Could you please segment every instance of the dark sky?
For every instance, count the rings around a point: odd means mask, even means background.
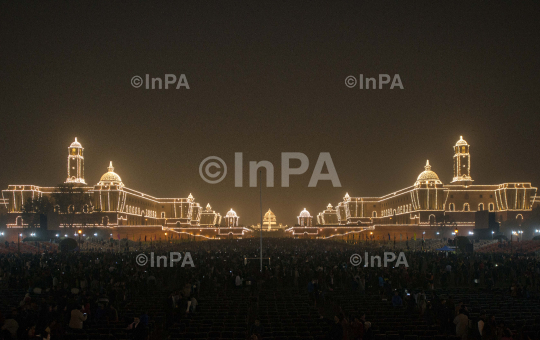
[[[495,184],[514,181],[527,181],[538,187],[540,102],[539,59],[539,3],[457,2],[307,2],[172,2],[167,5],[115,2],[75,2],[52,6],[44,3],[2,2],[0,9],[0,113],[1,117],[0,188],[13,184],[55,185],[65,180],[67,148],[76,136],[85,148],[86,181],[95,185],[111,160],[126,186],[159,197],[185,197],[191,192],[203,206],[208,202],[222,214],[234,207],[244,224],[257,223],[259,212],[258,189],[248,187],[248,161],[271,160],[275,167],[275,187],[263,189],[263,209],[272,208],[280,222],[291,224],[305,206],[312,214],[340,201],[347,191],[352,196],[380,196],[413,184],[428,158],[444,184],[452,179],[452,147],[462,134],[472,147],[472,177],[476,184]],[[307,174],[291,177],[291,188],[280,188],[280,156],[282,152],[303,152],[311,159]],[[376,77],[380,74],[399,74],[405,89],[362,90],[344,86],[347,75]],[[130,86],[133,75],[160,77],[169,74],[186,74],[190,89],[147,90]],[[319,152],[330,152],[343,187],[334,189],[329,182],[320,182],[317,188],[307,188]],[[199,162],[211,155],[222,157],[228,163],[228,175],[220,184],[210,185],[199,177]],[[234,188],[234,152],[244,152],[244,188]]]

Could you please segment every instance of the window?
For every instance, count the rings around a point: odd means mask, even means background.
[[[450,195],[450,198],[453,198],[453,195]]]
[[[482,198],[483,198],[483,195],[481,193],[479,197]]]
[[[450,211],[455,211],[455,207],[454,203],[451,203],[449,207]]]
[[[161,212],[161,218],[165,218],[165,212]]]
[[[482,203],[481,202],[478,206],[478,211],[483,211],[484,209],[484,204]]]
[[[493,198],[493,195],[491,193],[490,198]]]
[[[463,207],[463,211],[470,211],[470,208],[469,203],[465,203]]]
[[[489,211],[492,211],[490,212],[494,211],[494,205],[495,204],[491,203],[489,205]]]
[[[373,217],[377,217],[377,212],[375,211],[373,211],[372,215]]]

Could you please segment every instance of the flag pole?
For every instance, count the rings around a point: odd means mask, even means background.
[[[263,265],[263,261],[262,256],[263,258],[262,238],[263,219],[262,210],[262,170],[260,170],[259,173],[260,194],[260,270],[262,273]]]

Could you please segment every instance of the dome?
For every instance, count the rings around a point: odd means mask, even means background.
[[[274,218],[276,217],[274,213],[269,209],[265,214],[264,217],[264,219],[272,218],[276,219]]]
[[[464,140],[462,136],[460,136],[460,140],[456,143],[456,146],[460,146],[467,145],[469,144]]]
[[[77,137],[75,137],[75,141],[71,143],[70,148],[82,148],[82,145],[77,141]]]
[[[108,172],[103,175],[100,180],[99,184],[103,185],[104,184],[122,184],[122,181],[119,175],[114,172],[114,168],[111,160],[109,167],[107,168]]]
[[[416,184],[423,181],[437,181],[440,183],[439,177],[438,176],[435,172],[431,170],[431,167],[428,159],[425,166],[425,170],[418,176]]]
[[[233,218],[237,217],[237,213],[232,209],[228,212],[227,211],[226,217],[229,218],[233,217]]]
[[[299,217],[311,217],[310,213],[304,208],[303,212],[302,210]]]

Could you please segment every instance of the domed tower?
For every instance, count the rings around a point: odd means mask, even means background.
[[[298,217],[298,224],[301,226],[307,227],[312,226],[312,217],[308,211],[305,208],[303,209]]]
[[[84,177],[84,162],[83,151],[84,149],[81,144],[77,141],[77,137],[75,137],[75,141],[69,146],[68,151],[68,157],[67,168],[68,176],[65,183],[71,183],[86,184]]]
[[[239,217],[236,212],[232,209],[226,214],[225,218],[226,226],[229,227],[238,227],[238,223]]]
[[[431,165],[429,164],[429,160],[426,161],[425,170],[417,177],[417,181],[415,183],[415,187],[419,187],[422,186],[426,187],[428,186],[432,187],[435,186],[433,185],[438,186],[442,184],[438,176],[435,172],[431,170]]]
[[[109,167],[107,167],[108,172],[104,174],[101,178],[99,183],[97,184],[101,186],[104,185],[108,186],[115,185],[121,187],[125,186],[124,185],[120,177],[117,173],[114,172],[114,168],[111,160]]]
[[[460,139],[454,147],[454,168],[453,173],[454,175],[452,183],[461,184],[469,184],[473,181],[470,175],[470,146],[460,135]]]
[[[416,210],[439,210],[443,209],[444,199],[445,197],[443,184],[436,173],[432,170],[429,161],[426,161],[425,170],[419,174],[414,185],[413,202],[412,208]]]

